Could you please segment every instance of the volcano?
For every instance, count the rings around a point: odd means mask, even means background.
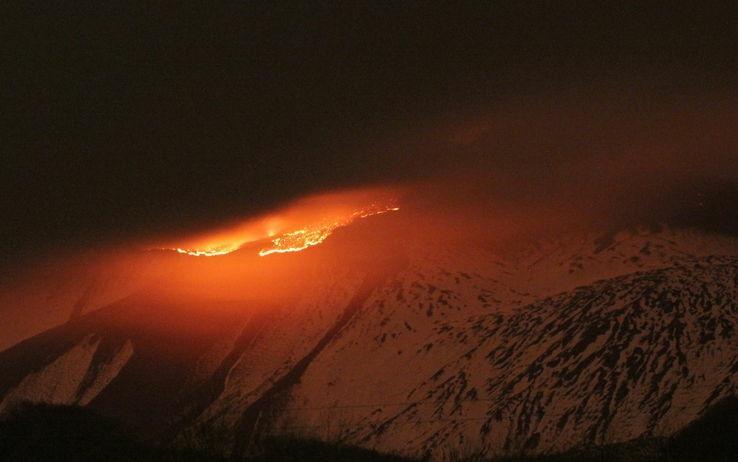
[[[146,252],[138,257],[136,271],[75,272],[62,278],[32,279],[6,291],[5,299],[23,307],[8,316],[46,319],[25,331],[24,339],[7,335],[0,357],[0,408],[9,409],[24,401],[84,405],[120,419],[155,441],[206,441],[218,433],[221,452],[238,456],[266,435],[297,435],[332,440],[413,457],[428,456],[441,461],[470,447],[490,455],[550,453],[588,445],[618,443],[644,437],[673,435],[705,413],[712,405],[736,393],[738,382],[738,242],[732,238],[674,229],[631,229],[616,233],[583,233],[501,249],[477,241],[437,242],[386,238],[396,234],[399,213],[371,217],[336,231],[331,239],[306,251],[260,258],[250,248],[208,259],[164,252]],[[228,284],[244,286],[238,296],[225,297],[191,290],[189,274],[205,277],[216,268],[227,268]],[[142,262],[157,262],[157,278],[142,277]],[[279,299],[264,294],[277,288],[290,294]]]

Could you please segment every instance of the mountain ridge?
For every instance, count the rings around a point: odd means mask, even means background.
[[[606,444],[648,436],[668,435],[691,422],[713,402],[735,394],[738,381],[738,351],[734,345],[738,318],[738,263],[733,240],[670,232],[615,235],[604,248],[592,237],[563,244],[542,244],[535,250],[505,256],[480,248],[412,246],[386,263],[394,266],[373,274],[369,268],[343,268],[331,278],[319,278],[293,303],[267,307],[256,302],[166,301],[141,292],[100,309],[94,310],[0,352],[0,409],[25,400],[84,405],[141,427],[151,437],[176,441],[179,435],[198,436],[215,427],[227,429],[224,451],[239,453],[258,434],[298,432],[323,439],[337,439],[382,451],[445,459],[456,448],[472,445],[494,455],[555,452],[586,444]]]

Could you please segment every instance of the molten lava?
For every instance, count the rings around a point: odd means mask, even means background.
[[[392,206],[380,206],[373,203],[371,206],[361,210],[356,210],[348,216],[340,217],[330,220],[322,222],[293,231],[287,232],[272,240],[272,247],[260,250],[258,255],[265,256],[275,253],[283,253],[300,251],[312,246],[318,245],[331,235],[334,230],[340,227],[346,226],[358,218],[363,218],[393,211],[398,211],[400,207]]]
[[[255,243],[269,239],[271,243],[258,251],[259,257],[277,253],[297,252],[322,243],[338,228],[346,226],[358,219],[399,210],[394,197],[385,191],[372,190],[335,193],[310,197],[297,202],[278,212],[260,218],[249,220],[216,233],[208,233],[187,243],[164,248],[183,254],[193,256],[221,256],[235,251],[250,243]]]
[[[238,249],[241,246],[237,244],[232,244],[213,248],[208,248],[200,250],[193,249],[189,249],[177,248],[172,249],[179,253],[194,256],[213,256],[224,255],[232,252]]]

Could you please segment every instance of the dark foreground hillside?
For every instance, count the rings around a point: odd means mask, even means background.
[[[162,462],[226,462],[224,457],[197,449],[162,447],[145,441],[116,421],[99,415],[85,408],[73,406],[41,405],[23,405],[4,415],[0,423],[0,460],[9,462],[32,461],[98,461],[121,462],[125,461]],[[620,444],[578,449],[566,453],[534,457],[521,456],[493,460],[499,462],[683,462],[691,461],[725,462],[738,460],[738,398],[733,397],[717,403],[702,417],[671,438],[651,438]],[[352,462],[409,462],[411,460],[363,449],[309,440],[290,438],[266,438],[245,461],[262,462],[292,462],[329,461]],[[460,457],[459,461],[486,461],[484,457]]]
[[[147,442],[115,420],[101,416],[86,408],[75,406],[59,406],[39,404],[21,406],[5,415],[0,422],[0,459],[4,462],[36,462],[51,461],[100,462],[226,462],[226,457],[196,449],[163,447]],[[245,461],[282,462],[338,461],[345,462],[401,462],[409,460],[364,449],[324,443],[312,440],[271,438],[264,440]]]
[[[5,415],[0,422],[0,460],[11,462],[30,461],[106,461],[110,462],[137,461],[151,462],[160,461],[218,461],[214,457],[191,451],[164,450],[146,442],[116,421],[99,415],[86,408],[75,406],[57,406],[42,404],[35,405],[22,405]]]

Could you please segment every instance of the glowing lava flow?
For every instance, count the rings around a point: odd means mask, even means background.
[[[175,248],[170,249],[182,254],[193,256],[215,256],[224,255],[232,252],[238,249],[242,244],[238,244],[227,246],[202,250]]]
[[[298,252],[321,243],[338,228],[346,226],[358,219],[399,210],[393,197],[387,194],[381,199],[376,198],[377,192],[345,192],[312,197],[299,201],[276,213],[253,219],[237,225],[197,237],[186,245],[180,245],[162,248],[186,255],[212,257],[229,254],[249,244],[270,240],[271,244],[258,251],[258,256],[265,256],[276,253]],[[376,196],[370,199],[369,195]]]
[[[272,240],[272,247],[267,249],[263,249],[259,251],[259,256],[266,256],[275,253],[280,253],[297,252],[322,243],[326,238],[330,236],[335,229],[348,225],[356,219],[399,210],[399,207],[381,207],[373,204],[372,206],[361,210],[355,211],[347,217],[342,217],[338,220],[326,221],[300,229],[293,231],[284,233],[278,237]]]

